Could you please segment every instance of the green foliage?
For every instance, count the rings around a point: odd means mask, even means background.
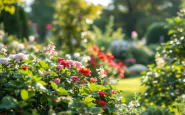
[[[56,1],[57,0],[34,0],[33,4],[31,6],[32,9],[30,13],[29,14],[30,19],[35,23],[37,23],[39,38],[40,38],[39,41],[43,41],[44,39],[45,36],[46,38],[46,31],[47,33],[46,26],[47,24],[51,24],[53,20],[53,16],[55,12],[54,5]]]
[[[128,70],[134,72],[134,74],[140,74],[142,72],[147,70],[148,69],[145,65],[139,64],[133,64],[135,65],[131,66],[127,69],[130,69]]]
[[[147,41],[147,44],[154,44],[162,42],[166,42],[169,41],[170,37],[168,34],[169,28],[168,24],[160,22],[156,22],[156,23],[151,24],[148,28],[145,36]],[[163,39],[163,41],[160,40],[161,36]]]
[[[23,4],[23,1],[21,0],[0,0],[0,13],[1,15],[2,11],[9,12],[10,14],[14,14],[16,9],[14,5],[17,4]]]
[[[29,34],[29,29],[27,21],[28,22],[27,16],[24,10],[21,6],[16,5],[14,6],[16,9],[14,14],[7,13],[9,12],[2,11],[2,13],[0,15],[0,23],[3,23],[4,25],[5,32],[6,32],[10,35],[16,35],[19,39],[23,40],[23,38],[28,38]]]
[[[114,24],[114,18],[115,17],[111,16],[108,23],[105,28],[105,32],[104,32],[99,28],[97,26],[93,26],[93,31],[92,33],[95,39],[94,40],[95,44],[99,47],[101,48],[102,47],[106,50],[108,50],[110,46],[110,44],[112,41],[118,39],[116,40],[120,40],[123,39],[124,35],[122,32],[122,29],[120,28],[118,28],[115,32],[113,28]]]
[[[56,40],[57,46],[62,47],[71,52],[73,52],[79,48],[80,48],[82,44],[87,44],[89,40],[85,37],[84,39],[84,33],[86,33],[89,27],[89,23],[90,25],[96,17],[97,18],[98,16],[101,12],[101,6],[97,5],[89,4],[84,0],[70,0],[60,1],[60,0],[56,2],[56,12],[54,16],[55,20],[54,21],[55,26],[56,26],[55,30],[56,36]]]
[[[176,114],[182,115],[185,115],[185,99],[183,94],[182,96],[178,97],[173,104],[173,105],[176,109],[175,113],[176,111]]]
[[[103,85],[104,78],[101,78],[100,74],[96,76],[91,77],[91,70],[84,67],[80,62],[72,60],[65,60],[64,58],[56,57],[57,53],[53,44],[49,44],[48,46],[44,48],[39,51],[35,51],[31,52],[26,48],[21,51],[30,53],[26,54],[19,52],[9,56],[9,52],[3,47],[0,51],[0,113],[5,114],[22,114],[26,115],[37,114],[73,114],[82,114],[86,115],[91,114],[118,114],[122,115],[127,114],[136,114],[139,112],[137,108],[139,106],[138,99],[135,100],[129,105],[124,104],[123,98],[121,95],[121,91],[110,85]]]
[[[115,14],[114,15],[116,19],[116,25],[117,27],[121,27],[125,29],[127,36],[131,36],[130,35],[132,31],[136,31],[140,34],[138,35],[143,35],[145,32],[148,26],[149,25],[154,22],[159,21],[164,21],[165,17],[169,17],[174,16],[177,11],[179,11],[180,6],[183,0],[140,0],[138,3],[138,0],[112,0],[112,7],[106,11],[104,16],[111,14]],[[112,10],[110,9],[113,8]]]
[[[164,107],[156,106],[152,105],[154,106],[151,105],[149,106],[148,106],[143,110],[142,115],[175,115],[173,113],[169,111],[170,110]]]
[[[127,52],[128,52],[128,56],[131,58],[135,58],[136,59],[136,63],[146,65],[153,62],[155,60],[151,58],[155,57],[153,56],[153,52],[146,46],[144,45],[140,45],[142,46],[138,46],[129,48]]]
[[[158,53],[156,55],[156,67],[155,65],[151,65],[149,66],[149,70],[145,73],[144,74],[143,80],[143,84],[146,88],[146,89],[143,96],[143,100],[145,100],[145,102],[151,102],[158,105],[167,105],[165,106],[171,105],[178,96],[180,96],[185,93],[183,89],[185,88],[184,81],[184,70],[185,66],[184,61],[185,54],[184,52],[185,44],[184,46],[185,40],[184,38],[185,34],[184,30],[185,26],[185,17],[184,19],[185,14],[185,10],[181,10],[177,17],[170,19],[168,19],[168,23],[169,23],[172,29],[169,32],[172,36],[170,41],[166,43],[161,45],[162,46],[158,49]]]

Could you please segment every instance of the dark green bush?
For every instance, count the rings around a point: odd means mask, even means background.
[[[185,76],[185,60],[184,62],[185,56],[185,40],[184,38],[185,34],[184,30],[185,26],[185,12],[183,9],[179,14],[178,12],[178,17],[172,18],[173,19],[168,19],[168,22],[172,28],[168,33],[172,35],[170,41],[161,45],[156,56],[156,65],[153,65],[149,66],[149,70],[145,73],[144,74],[143,80],[143,84],[146,88],[146,89],[143,94],[143,99],[146,103],[150,102],[159,105],[171,106],[177,97],[182,95],[185,94]]]
[[[27,22],[28,22],[27,16],[23,8],[20,6],[15,5],[16,10],[15,13],[16,14],[11,14],[8,12],[3,11],[0,15],[0,23],[3,23],[4,25],[5,32],[9,34],[10,35],[16,35],[18,38],[23,40],[23,38],[28,38],[29,34],[29,27]]]
[[[151,24],[148,28],[145,36],[147,41],[147,44],[152,44],[163,42],[167,42],[170,38],[168,34],[169,28],[168,24],[162,22],[159,22]]]

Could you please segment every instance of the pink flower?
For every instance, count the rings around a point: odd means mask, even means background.
[[[135,39],[138,37],[138,33],[136,31],[132,31],[132,38]]]
[[[47,24],[46,29],[51,29],[52,28],[52,24]]]
[[[118,94],[118,92],[114,90],[112,90],[111,93],[114,94]]]
[[[56,68],[60,70],[65,66],[62,65],[57,65]]]
[[[79,82],[80,80],[81,79],[77,76],[72,76],[72,78],[71,76],[72,80],[76,81],[74,82]]]
[[[79,69],[80,69],[82,65],[81,62],[75,61],[76,68]]]
[[[74,61],[72,60],[67,60],[67,62],[69,65],[69,67],[74,67],[75,65]]]
[[[60,78],[55,78],[54,81],[56,84],[60,84]]]

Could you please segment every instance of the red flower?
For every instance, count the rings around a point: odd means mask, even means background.
[[[107,59],[106,55],[103,53],[102,52],[98,52],[98,58],[103,59],[101,60],[106,61]]]
[[[82,74],[85,75],[90,76],[91,72],[92,71],[88,68],[82,68],[78,71]]]
[[[92,65],[94,68],[97,64],[96,63],[96,59],[95,61],[94,55],[91,55],[91,59],[88,63]]]
[[[97,52],[99,52],[99,48],[97,46],[93,46],[93,50]]]
[[[97,81],[96,78],[91,77],[90,80],[93,84],[94,83]]]
[[[66,59],[62,58],[59,57],[58,60],[58,62],[64,61]]]
[[[114,56],[110,53],[106,53],[107,58],[112,60],[113,58],[114,60]]]
[[[88,81],[85,79],[81,81],[84,83],[86,83]]]
[[[107,93],[103,91],[99,91],[98,94],[103,97],[107,96]]]
[[[99,105],[103,107],[107,105],[105,101],[103,100],[99,100],[98,102],[98,106]]]
[[[69,67],[71,65],[67,60],[66,62],[64,58],[58,58],[58,62],[61,62],[59,63],[65,67]]]
[[[24,65],[22,67],[23,70],[28,70],[28,66]]]

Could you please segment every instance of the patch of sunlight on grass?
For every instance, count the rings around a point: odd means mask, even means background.
[[[126,78],[122,79],[116,84],[116,88],[122,90],[123,90],[123,95],[126,100],[126,102],[130,102],[129,101],[134,99],[135,93],[139,94],[137,93],[141,92],[142,87],[141,86],[141,77],[135,77],[133,78]]]

